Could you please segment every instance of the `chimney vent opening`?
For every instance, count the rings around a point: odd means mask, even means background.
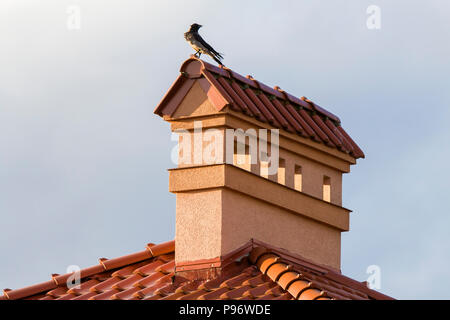
[[[286,183],[286,167],[285,160],[281,158],[279,159],[279,163],[277,175],[278,183],[285,185]]]
[[[323,200],[329,202],[331,202],[331,181],[330,177],[326,176],[324,176],[323,181]]]
[[[295,165],[294,178],[294,189],[301,192],[302,190],[302,167],[298,165]]]

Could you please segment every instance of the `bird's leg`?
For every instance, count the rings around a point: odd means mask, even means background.
[[[194,56],[199,58],[201,54],[199,49],[194,55]]]

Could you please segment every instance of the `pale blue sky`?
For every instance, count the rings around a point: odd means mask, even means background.
[[[0,4],[0,287],[18,288],[50,279],[50,273],[64,273],[68,265],[77,264],[84,267],[96,264],[99,257],[115,257],[144,249],[146,243],[171,240],[174,236],[175,198],[168,191],[167,169],[174,166],[169,159],[172,146],[168,125],[153,114],[153,110],[178,74],[179,66],[192,52],[182,35],[193,21],[203,24],[202,35],[218,50],[225,53],[225,65],[245,75],[250,74],[271,86],[277,85],[296,96],[307,96],[339,116],[347,130],[367,154],[344,180],[344,205],[352,210],[351,231],[343,236],[343,273],[361,281],[367,279],[366,268],[374,264],[381,267],[381,291],[398,298],[450,298],[446,288],[450,287],[450,208],[448,201],[450,175],[448,169],[450,127],[450,65],[450,5],[448,1],[375,0],[305,1],[150,1],[50,0],[42,1],[2,0]],[[366,28],[367,6],[374,4],[381,8],[381,30],[370,30]],[[69,31],[66,26],[68,5],[80,5],[82,29]]]

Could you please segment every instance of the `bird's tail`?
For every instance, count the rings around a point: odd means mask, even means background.
[[[219,65],[223,66],[223,64],[220,60],[220,59],[213,55],[212,56],[213,60],[217,62]]]

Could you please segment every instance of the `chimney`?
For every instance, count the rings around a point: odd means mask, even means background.
[[[250,76],[244,77],[226,68],[218,68],[196,58],[190,58],[182,65],[179,76],[154,112],[171,124],[171,129],[179,138],[178,167],[169,170],[169,190],[176,195],[176,254],[175,259],[177,271],[201,270],[213,267],[219,269],[225,258],[254,239],[286,250],[322,265],[340,270],[341,250],[341,233],[349,230],[349,210],[342,206],[342,174],[350,172],[350,165],[356,164],[356,159],[365,156],[340,125],[339,118],[307,99],[294,97],[277,87],[273,89],[257,81]]]

